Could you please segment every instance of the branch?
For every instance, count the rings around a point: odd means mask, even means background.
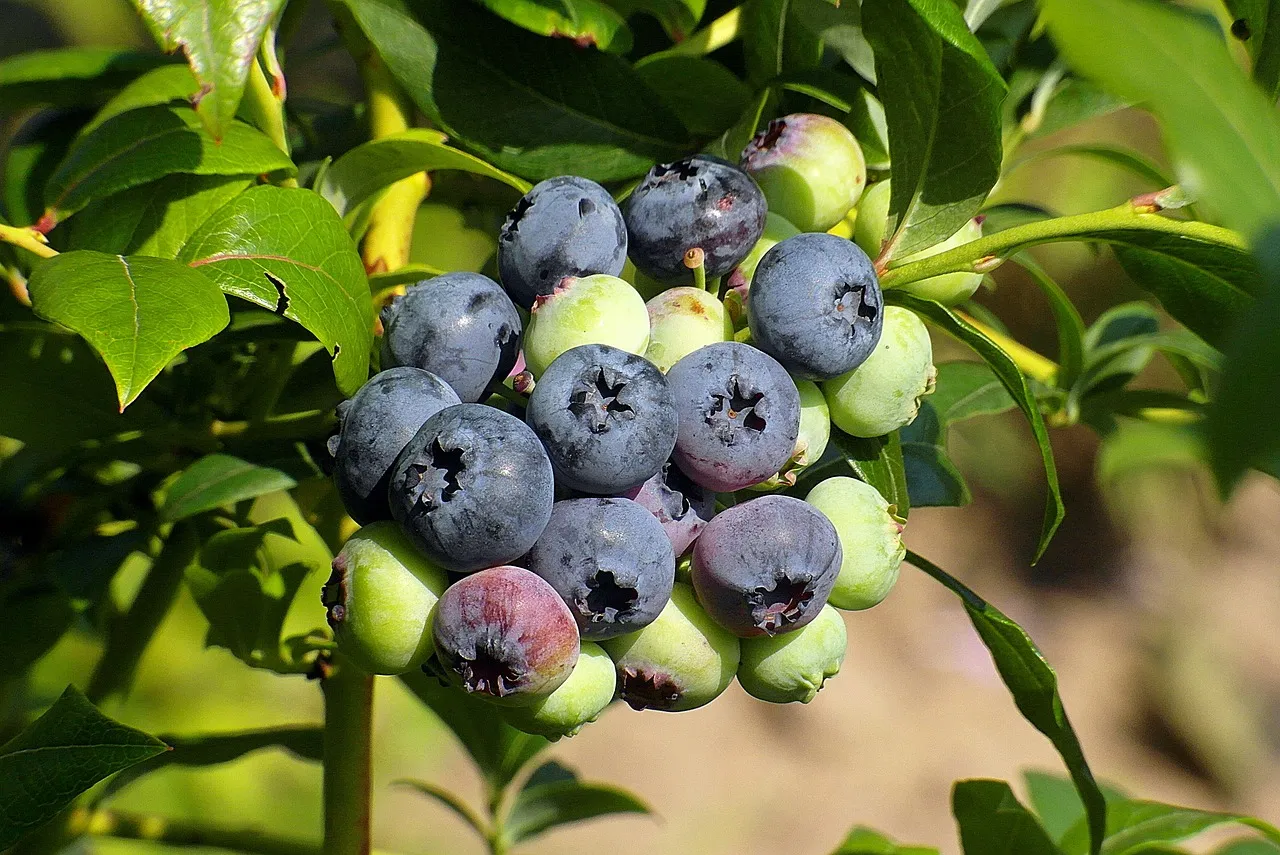
[[[48,245],[45,235],[33,228],[21,228],[0,224],[0,240],[26,250],[42,258],[50,258],[59,253]]]

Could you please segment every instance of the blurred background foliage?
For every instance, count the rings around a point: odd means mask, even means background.
[[[907,528],[908,543],[975,587],[1027,627],[1059,674],[1063,696],[1097,775],[1143,797],[1280,817],[1280,585],[1280,486],[1255,472],[1225,507],[1206,472],[1164,427],[1129,427],[1104,440],[1084,425],[1052,432],[1068,515],[1043,560],[1030,567],[1042,516],[1043,477],[1036,450],[1020,414],[972,419],[953,428],[949,447],[975,494],[966,510],[919,508]],[[814,855],[832,850],[852,823],[869,823],[896,837],[957,851],[946,803],[955,777],[1018,778],[1025,767],[1058,768],[1051,747],[1018,717],[976,637],[946,591],[909,570],[888,602],[868,613],[849,616],[851,649],[843,671],[809,707],[751,704],[736,685],[714,706],[675,717],[616,710],[551,753],[592,779],[616,782],[648,800],[660,818],[625,817],[555,832],[529,846],[525,852],[768,852]],[[206,621],[185,590],[143,658],[132,692],[105,711],[138,728],[161,735],[320,722],[322,698],[313,681],[247,668],[221,648],[200,649]],[[395,680],[380,680],[375,728],[375,846],[407,853],[479,852],[480,845],[448,810],[392,783],[403,778],[443,782],[480,804],[482,784],[447,730]],[[320,825],[319,766],[273,749],[199,771],[175,766],[128,785],[116,806],[179,817],[224,816],[311,838]],[[513,198],[509,189],[456,172],[438,179],[417,220],[413,261],[445,269],[492,270],[496,231]],[[0,56],[61,45],[153,45],[127,0],[0,0]],[[360,82],[320,3],[313,0],[287,56],[290,102],[334,105],[327,138],[337,152],[363,138],[350,107],[361,98]],[[1035,160],[1006,175],[991,202],[1031,202],[1063,215],[1106,208],[1154,188],[1127,170],[1093,158],[1064,156]],[[1036,254],[1090,323],[1108,306],[1143,298],[1111,257],[1073,243],[1042,248]],[[56,697],[68,682],[83,683],[99,653],[95,632],[71,632],[33,669],[29,695],[5,691],[16,676],[0,665],[0,720],[11,722]],[[1006,264],[978,297],[1023,342],[1040,353],[1055,353],[1055,322],[1021,268]],[[1166,166],[1156,127],[1146,115],[1126,109],[1027,142],[1018,156],[1076,143],[1125,145]],[[293,606],[299,631],[321,623],[320,574],[313,574]],[[262,520],[299,513],[282,493],[261,498],[251,514]],[[1137,387],[1177,383],[1168,363],[1152,359],[1138,374]],[[117,599],[126,603],[146,566],[141,560],[114,579]],[[149,848],[147,844],[97,838],[79,845],[109,852]],[[971,358],[959,345],[937,335],[936,361]],[[5,155],[23,116],[0,123],[0,158]],[[1225,20],[1219,3],[1196,4]],[[705,21],[727,5],[712,0]]]

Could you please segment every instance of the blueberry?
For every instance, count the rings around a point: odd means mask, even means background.
[[[729,288],[738,294],[744,307],[752,279],[761,259],[769,250],[782,241],[801,233],[793,224],[771,210],[767,217],[764,233],[748,254],[730,273],[726,281]]]
[[[933,391],[936,377],[929,334],[924,324],[915,314],[904,308],[890,305],[885,311],[883,333],[874,351],[857,369],[823,383],[822,388],[829,405],[832,422],[844,432],[857,437],[881,436],[912,422],[918,413],[921,399]]]
[[[767,252],[756,269],[748,302],[749,323],[754,343],[796,374],[811,379],[829,379],[854,369],[870,355],[880,336],[883,319],[883,299],[872,261],[856,244],[834,235],[807,233],[784,240]]]
[[[605,344],[636,354],[644,354],[649,340],[649,317],[643,300],[631,285],[617,277],[599,274],[578,279],[568,278],[561,281],[550,295],[538,298],[533,309],[524,343],[524,355],[528,369],[538,378],[559,355],[572,348],[587,344]]]
[[[690,287],[677,287],[665,291],[651,299],[646,303],[650,324],[650,340],[644,356],[665,373],[684,356],[705,345],[733,339],[734,329],[723,305],[715,295],[701,289]]]
[[[767,208],[763,193],[747,173],[723,160],[705,155],[695,155],[672,163],[655,165],[622,205],[628,231],[630,256],[638,270],[662,282],[691,284],[692,273],[684,264],[685,253],[694,248],[703,249],[706,277],[723,276],[745,257],[763,233]]]
[[[527,552],[541,534],[550,517],[554,496],[553,471],[540,441],[530,428],[514,416],[482,404],[462,404],[444,409],[427,420],[396,459],[387,493],[392,513],[414,543],[436,562],[454,572],[468,572],[512,561]]]
[[[857,214],[854,225],[854,240],[872,259],[878,258],[883,248],[891,200],[891,186],[889,180],[883,180],[868,187],[857,207]]]
[[[425,421],[441,409],[461,402],[454,390],[436,375],[413,367],[399,367],[380,372],[361,387],[353,398],[339,406],[340,430],[329,442],[335,458],[333,476],[336,489],[347,512],[358,523],[363,524],[392,517],[387,501],[387,487],[391,468],[397,456]]]
[[[625,498],[585,498],[556,502],[549,524],[529,554],[528,567],[554,587],[569,607],[584,639],[599,640],[638,630],[655,620],[670,596],[675,572],[674,554],[660,522],[642,506]]]
[[[885,599],[898,579],[905,552],[902,536],[905,521],[874,487],[849,477],[831,477],[817,484],[806,496],[806,501],[832,520],[841,542],[843,557],[841,569],[829,599],[831,605],[839,609],[858,610],[873,607]]]
[[[333,572],[321,595],[339,650],[358,667],[369,673],[395,675],[419,667],[433,651],[429,617],[448,584],[447,574],[415,550],[394,522],[381,520],[361,528],[347,540],[332,564]]]
[[[517,310],[500,286],[487,277],[476,273],[457,272],[416,283],[382,311],[384,333],[381,346],[383,367],[406,365],[432,371],[452,386],[464,403],[484,400],[494,384],[505,378],[514,365],[519,351],[522,326]]]
[[[842,565],[841,543],[833,524],[819,511],[799,499],[770,494],[724,510],[709,523],[695,543],[691,575],[700,603],[719,624],[740,637],[771,635],[797,630],[815,618],[828,599]]]
[[[585,345],[571,349],[557,358],[539,379],[529,400],[525,418],[544,444],[558,479],[571,488],[594,494],[615,494],[639,485],[660,469],[676,444],[677,416],[671,390],[665,377],[646,359],[606,345]]]
[[[796,632],[770,637],[743,639],[741,643],[741,660],[737,674],[740,685],[752,696],[769,703],[811,702],[828,679],[837,674],[845,657],[847,646],[847,632],[843,619],[833,608],[825,605],[813,621]]]
[[[711,702],[731,684],[740,661],[739,640],[717,625],[699,605],[691,588],[683,584],[675,584],[670,600],[655,621],[640,631],[605,641],[601,644],[616,665],[618,696],[635,709],[652,709],[672,712],[690,710]]]
[[[568,680],[579,656],[579,639],[576,624],[559,595],[547,583],[526,569],[503,565],[466,576],[448,588],[437,605],[433,621],[433,636],[437,656],[449,678],[468,692],[512,704],[526,705],[548,696]]]
[[[796,385],[800,398],[801,411],[799,435],[791,458],[777,474],[766,480],[749,488],[754,491],[772,491],[794,485],[800,473],[805,467],[821,458],[829,443],[831,428],[829,407],[819,386],[808,380],[796,379]]]
[[[772,120],[744,149],[740,163],[757,181],[768,201],[768,206],[803,231],[825,231],[840,222],[861,197],[866,184],[866,167],[861,147],[849,129],[835,119],[815,114],[793,114]]]
[[[576,736],[587,723],[594,722],[614,698],[616,682],[614,663],[599,645],[583,641],[577,661],[569,678],[548,696],[528,706],[503,707],[502,716],[509,724],[525,732],[543,736],[553,741],[565,736]]]
[[[501,280],[514,302],[528,310],[537,296],[546,295],[565,277],[581,277],[594,274],[620,275],[626,260],[627,248],[626,227],[620,209],[606,190],[592,180],[571,176],[561,176],[544,180],[532,188],[507,215],[499,236],[497,259]]]
[[[681,469],[701,486],[716,491],[735,491],[759,482],[776,473],[791,457],[798,436],[800,419],[799,393],[787,371],[770,356],[750,346],[735,342],[724,342],[703,347],[680,360],[667,374],[679,415],[679,430],[674,456]]]
[[[667,462],[660,471],[642,485],[624,494],[653,514],[661,524],[670,542],[675,556],[683,555],[694,542],[708,521],[714,516],[716,508],[716,494],[696,484],[672,462]]]

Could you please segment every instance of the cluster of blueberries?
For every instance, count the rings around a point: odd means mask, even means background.
[[[710,702],[736,678],[749,693],[768,702],[810,701],[843,661],[847,630],[835,608],[862,609],[880,602],[894,584],[903,555],[902,522],[878,491],[853,478],[830,477],[801,498],[776,492],[795,485],[797,472],[822,457],[833,425],[855,436],[878,436],[910,422],[934,378],[928,335],[914,314],[884,305],[874,265],[857,243],[837,233],[863,194],[867,177],[859,144],[843,125],[819,115],[775,119],[744,151],[740,166],[702,154],[655,166],[620,205],[596,183],[567,175],[537,184],[507,216],[498,244],[499,283],[477,273],[449,273],[411,286],[382,311],[381,371],[339,408],[340,433],[331,440],[336,488],[350,516],[363,526],[342,548],[323,597],[340,652],[371,673],[394,674],[421,667],[462,690],[498,703],[513,726],[552,737],[575,733],[617,697],[638,709],[688,710]]]

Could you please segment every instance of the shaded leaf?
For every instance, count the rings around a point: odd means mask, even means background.
[[[1280,855],[1280,845],[1274,844],[1264,840],[1238,840],[1227,844],[1215,851],[1214,855]]]
[[[831,432],[830,443],[839,453],[859,479],[876,488],[889,504],[896,506],[896,513],[905,520],[908,516],[911,506],[907,477],[904,468],[903,453],[898,433],[894,432],[882,437],[868,438],[851,437],[833,426]]]
[[[938,849],[928,847],[906,846],[895,843],[890,838],[871,829],[859,826],[852,829],[844,842],[830,855],[938,855]]]
[[[554,827],[619,813],[651,814],[651,810],[635,796],[623,789],[607,785],[581,782],[575,778],[561,780],[529,781],[518,793],[503,823],[503,836],[513,845],[529,839]]]
[[[166,746],[154,737],[114,721],[101,714],[75,687],[68,687],[51,708],[0,749],[0,848],[7,848],[29,831],[53,818],[79,794],[106,777],[165,751]]]
[[[1022,855],[1059,855],[1059,851],[1034,815],[1019,802],[1006,782],[993,780],[958,781],[953,788],[952,799],[953,812],[959,827],[962,846],[966,855],[985,855],[996,852],[1018,853]]]
[[[86,206],[90,201],[176,173],[207,175],[252,175],[280,171],[291,173],[296,171],[291,161],[262,133],[241,122],[231,123],[222,142],[217,142],[201,128],[194,112],[186,107],[153,106],[127,112],[110,119],[76,142],[46,187],[46,212],[42,224],[50,227]]]
[[[510,22],[539,35],[570,39],[581,48],[591,46],[615,53],[627,53],[632,47],[631,33],[622,17],[602,0],[478,0],[486,8]]]
[[[180,250],[179,259],[215,281],[222,290],[298,322],[316,336],[331,355],[339,389],[350,396],[367,380],[373,321],[372,304],[362,262],[340,218],[326,201],[312,191],[263,185],[249,189],[212,214]]]
[[[1106,838],[1102,848],[1102,855],[1136,855],[1155,845],[1176,843],[1193,837],[1211,828],[1234,823],[1248,826],[1259,832],[1270,842],[1280,845],[1280,830],[1259,819],[1239,814],[1210,812],[1147,801],[1132,800],[1115,802],[1107,805]],[[1085,831],[1078,823],[1062,838],[1062,851],[1068,855],[1085,855],[1087,838]]]
[[[197,110],[204,125],[215,138],[221,139],[228,131],[241,99],[251,66],[267,28],[283,8],[286,0],[134,0],[153,35],[167,52],[182,47],[201,90]]]
[[[1275,0],[1225,0],[1226,9],[1235,19],[1230,31],[1232,36],[1245,44],[1253,61],[1253,79],[1274,102],[1280,94],[1280,3]]]
[[[191,464],[169,487],[161,512],[164,519],[173,522],[270,492],[290,489],[297,485],[293,479],[276,469],[254,465],[238,458],[223,454],[210,454]]]
[[[856,3],[834,3],[829,0],[794,0],[793,26],[798,24],[808,30],[827,50],[839,56],[865,80],[873,84],[877,82],[875,62],[872,48],[863,33],[861,7]]]
[[[25,52],[0,60],[0,113],[12,113],[28,106],[42,104],[58,105],[91,103],[140,74],[168,62],[167,58],[128,49],[108,47],[69,47],[49,50]]]
[[[446,145],[447,137],[438,131],[423,129],[411,129],[364,143],[345,154],[330,164],[315,190],[331,202],[340,215],[345,216],[385,187],[418,172],[440,170],[460,170],[493,178],[524,194],[532,187],[529,183],[494,167],[479,158]]]
[[[977,213],[999,175],[1002,154],[1000,113],[1006,87],[978,40],[969,32],[959,9],[950,3],[933,0],[865,0],[862,11],[864,33],[875,50],[879,96],[886,113],[893,177],[887,256],[904,256],[947,239]]]
[[[670,37],[679,43],[692,34],[702,17],[706,7],[706,0],[605,0],[609,6],[613,7],[626,17],[639,13],[647,14],[657,20]]]
[[[109,99],[98,111],[80,133],[81,137],[113,117],[135,109],[178,102],[187,102],[188,107],[200,87],[186,64],[168,64],[152,70],[136,78]]]
[[[1087,819],[1082,835],[1087,845],[1092,840],[1092,847],[1086,849],[1096,854],[1102,842],[1106,820],[1106,803],[1089,767],[1078,739],[1069,721],[1058,690],[1056,675],[1034,643],[1022,628],[959,581],[925,558],[909,550],[905,559],[959,596],[979,636],[991,654],[998,673],[1010,692],[1019,711],[1032,725],[1049,739],[1062,758],[1086,808]]]
[[[1046,136],[1078,125],[1086,121],[1110,114],[1130,105],[1124,100],[1116,97],[1091,81],[1068,75],[1055,86],[1052,96],[1039,120],[1028,131],[1033,138]]]
[[[0,678],[9,679],[21,675],[55,645],[75,620],[77,613],[66,591],[45,581],[14,579],[0,587],[0,645],[6,652],[0,663]]]
[[[66,155],[77,132],[89,114],[79,110],[67,111],[47,111],[35,115],[19,128],[10,141],[3,163],[3,209],[11,225],[34,225],[44,211],[44,190],[46,184]]]
[[[1133,150],[1114,146],[1091,144],[1074,144],[1045,149],[1025,156],[1013,164],[1006,170],[1006,174],[1016,169],[1037,161],[1058,157],[1077,157],[1086,158],[1108,164],[1124,170],[1153,185],[1157,189],[1169,187],[1176,183],[1173,177],[1169,175],[1151,159]]]
[[[679,118],[690,133],[700,138],[711,138],[730,128],[748,107],[752,98],[752,91],[724,66],[705,58],[668,55],[636,64],[640,76]]]
[[[1057,383],[1060,388],[1070,388],[1076,382],[1084,368],[1084,325],[1077,309],[1060,285],[1025,252],[1014,259],[1028,274],[1047,299],[1056,324],[1059,349]]]
[[[156,258],[119,256],[87,251],[73,251],[46,260],[37,267],[28,285],[34,311],[41,317],[65,326],[84,337],[103,357],[115,381],[121,411],[131,403],[170,360],[186,348],[206,341],[229,324],[229,313],[225,298],[207,279],[176,262]]]
[[[1060,841],[1069,829],[1082,820],[1085,815],[1084,805],[1073,783],[1066,776],[1036,771],[1027,771],[1023,775],[1031,805],[1039,818],[1040,823],[1053,840]],[[1114,788],[1100,783],[1100,789],[1108,803],[1126,800],[1127,796]]]

